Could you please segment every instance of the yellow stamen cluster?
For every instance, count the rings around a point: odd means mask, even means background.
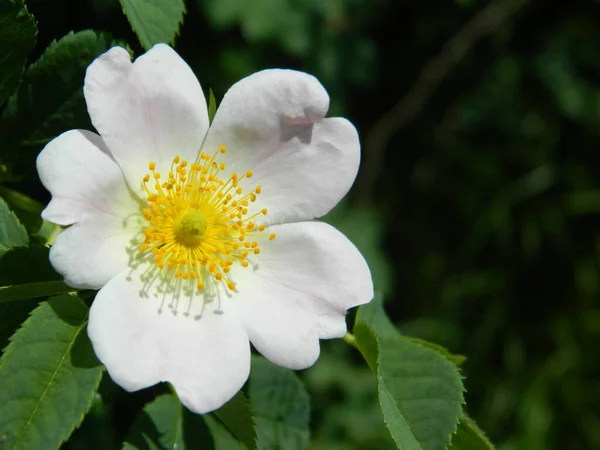
[[[260,185],[245,193],[241,185],[243,180],[252,178],[251,169],[240,175],[234,173],[225,181],[220,176],[225,169],[225,162],[217,162],[217,156],[226,152],[226,148],[222,146],[211,156],[201,152],[197,161],[191,164],[177,156],[173,160],[169,173],[165,176],[157,172],[155,162],[149,162],[149,173],[142,179],[148,205],[142,212],[149,224],[143,231],[144,241],[139,249],[142,255],[152,253],[152,260],[159,269],[171,272],[174,278],[192,281],[198,290],[204,289],[209,283],[222,282],[232,291],[237,287],[229,275],[232,264],[238,263],[243,267],[249,267],[248,255],[258,255],[261,251],[257,237],[265,236],[272,240],[276,235],[264,233],[266,226],[255,222],[259,217],[267,214],[266,208],[249,215],[249,206],[256,201],[262,190]]]

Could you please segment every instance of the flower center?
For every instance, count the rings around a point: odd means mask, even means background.
[[[222,179],[222,173],[225,169],[225,162],[217,162],[217,156],[226,152],[226,148],[222,146],[211,156],[201,152],[196,163],[191,164],[177,156],[173,159],[170,170],[166,178],[157,172],[155,162],[149,162],[150,173],[143,178],[143,187],[146,193],[147,207],[142,210],[149,225],[143,229],[144,241],[139,248],[140,256],[148,255],[154,264],[152,274],[157,269],[161,271],[160,281],[169,284],[173,283],[172,279],[192,282],[199,291],[223,282],[231,291],[237,287],[229,274],[234,263],[246,268],[251,265],[253,256],[261,253],[258,237],[275,238],[275,233],[265,233],[266,225],[257,223],[259,218],[267,214],[267,208],[257,209],[255,203],[262,190],[260,185],[244,192],[243,181],[253,177],[250,170],[241,175],[234,173],[227,179]]]
[[[177,218],[174,225],[176,239],[183,245],[190,247],[199,245],[207,229],[208,223],[206,216],[203,212],[195,209],[189,209]]]

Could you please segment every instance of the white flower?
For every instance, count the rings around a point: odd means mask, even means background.
[[[210,128],[203,91],[189,67],[168,45],[158,45],[132,63],[126,50],[116,46],[95,60],[87,70],[84,92],[91,120],[98,133],[72,129],[48,143],[37,159],[40,178],[53,197],[42,218],[67,227],[57,238],[50,252],[51,263],[71,287],[100,289],[90,311],[88,332],[96,353],[114,381],[130,392],[164,381],[172,383],[184,405],[201,414],[220,407],[240,389],[249,375],[250,343],[273,363],[296,370],[311,366],[319,356],[319,340],[344,336],[346,309],[370,301],[374,291],[368,267],[356,248],[332,226],[312,220],[327,213],[347,192],[356,176],[359,160],[359,142],[355,128],[345,118],[325,118],[329,101],[326,91],[312,75],[288,70],[265,70],[241,80],[227,92]]]

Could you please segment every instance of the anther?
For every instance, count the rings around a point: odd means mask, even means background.
[[[201,151],[198,160],[189,164],[178,155],[175,156],[165,179],[160,182],[161,174],[156,171],[156,162],[149,162],[150,173],[145,175],[143,180],[147,203],[142,212],[149,224],[143,231],[144,242],[140,242],[139,252],[151,254],[157,268],[167,270],[174,284],[173,289],[186,288],[188,282],[199,290],[205,289],[205,277],[209,276],[213,282],[221,282],[232,291],[236,291],[236,283],[228,278],[232,267],[236,262],[245,268],[253,265],[246,259],[249,253],[257,255],[261,252],[258,242],[254,240],[256,230],[264,231],[267,226],[257,224],[252,219],[260,214],[267,215],[267,208],[261,209],[246,220],[250,202],[255,202],[263,187],[257,186],[243,194],[246,188],[241,186],[241,180],[254,176],[252,170],[232,174],[227,180],[219,177],[227,164],[217,160],[218,153],[226,153],[226,147],[222,144],[212,156]],[[201,223],[192,216],[188,217],[190,211],[205,211],[210,220]],[[156,180],[153,192],[147,184],[152,178]],[[259,234],[274,240],[275,233]]]

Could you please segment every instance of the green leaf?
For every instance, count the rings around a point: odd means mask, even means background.
[[[383,412],[386,419],[402,417],[410,428],[412,434],[424,450],[443,450],[449,442],[451,434],[455,428],[462,410],[463,398],[463,388],[460,375],[455,365],[435,351],[404,339],[386,339],[379,342],[379,392],[391,396],[396,407]],[[401,446],[403,438],[389,428],[397,445]]]
[[[456,433],[453,435],[451,444],[448,448],[448,450],[494,450],[494,447],[485,434],[470,417],[465,414],[461,418]]]
[[[50,281],[48,282],[38,282],[22,284],[18,284],[9,286],[0,286],[0,303],[51,296],[73,291],[75,290],[61,281]]]
[[[22,174],[31,171],[38,153],[46,143],[63,132],[72,129],[92,129],[87,112],[82,89],[86,69],[93,60],[115,44],[107,35],[88,30],[76,33],[69,33],[57,42],[52,42],[37,61],[28,68],[19,89],[10,97],[0,121],[0,133],[3,137],[3,152],[2,158],[6,158],[5,162],[13,166],[13,173]]]
[[[96,358],[85,330],[89,309],[77,296],[61,295],[41,304],[13,337],[0,361],[0,429],[4,435],[3,450],[57,449],[80,423],[91,404],[102,375],[102,367]]]
[[[209,94],[208,113],[209,121],[211,124],[216,114],[217,109],[217,105],[215,97],[212,89],[213,88],[209,89]]]
[[[406,339],[417,344],[421,345],[436,351],[444,356],[454,364],[457,366],[460,366],[466,361],[467,357],[463,355],[458,354],[454,354],[450,352],[444,347],[438,344],[428,341],[416,338],[410,337],[403,337]]]
[[[28,11],[23,0],[5,0],[0,3],[0,48],[4,49],[0,60],[0,107],[16,87],[21,77],[27,57],[35,45],[37,33],[37,26],[34,18]]]
[[[6,254],[10,250],[17,247],[26,247],[29,243],[29,239],[26,230],[17,217],[9,208],[5,201],[0,198],[0,258]]]
[[[121,5],[124,12],[127,17],[132,28],[138,37],[144,49],[149,50],[154,44],[163,43],[173,44],[175,38],[179,33],[179,29],[182,22],[185,11],[185,7],[184,0],[120,0]]]
[[[383,308],[383,297],[380,293],[376,293],[374,299],[369,303],[359,307],[356,318],[356,322],[361,322],[369,325],[379,337],[400,337],[401,335],[399,331],[388,317]],[[408,337],[405,336],[402,338],[432,349],[443,355],[457,366],[462,365],[467,358],[462,355],[455,355],[442,346],[435,343],[416,338]]]
[[[136,418],[127,436],[126,441],[123,445],[123,450],[157,450],[176,449],[180,450],[200,448],[210,450],[213,446],[213,442],[202,416],[190,413],[184,409],[176,395],[172,394],[166,394],[158,397],[152,402],[146,405]]]
[[[358,313],[354,329],[354,335],[358,347],[377,377],[379,398],[384,420],[397,446],[403,450],[443,450],[449,444],[451,435],[455,429],[461,413],[463,401],[463,389],[461,377],[456,366],[444,355],[432,349],[393,333],[388,320],[372,306]],[[376,327],[383,331],[378,333]]]
[[[208,426],[214,442],[214,448],[217,450],[246,450],[246,446],[234,437],[224,425],[222,422],[210,415],[204,415],[203,417],[207,426]]]
[[[214,413],[219,420],[224,424],[235,437],[245,444],[248,450],[253,450],[257,449],[257,435],[255,425],[249,404],[244,394],[240,391],[233,398]]]
[[[400,332],[390,320],[385,311],[383,305],[383,296],[379,293],[375,293],[373,300],[366,304],[362,305],[358,308],[355,323],[364,323],[368,325],[376,332],[379,337],[396,337],[400,336]]]
[[[51,238],[61,230],[58,225],[45,221],[41,217],[41,213],[44,209],[44,205],[29,197],[17,191],[8,188],[4,186],[0,186],[0,197],[2,197],[17,216],[28,232],[44,244],[48,243]]]
[[[260,357],[253,357],[249,387],[249,395],[252,411],[256,422],[258,438],[258,449],[275,449],[298,450],[308,448],[309,440],[309,417],[310,411],[309,398],[303,384],[293,371],[275,365]]]
[[[29,247],[17,247],[8,252],[0,260],[0,286],[10,284],[26,284],[34,282],[51,282],[61,280],[61,276],[54,271],[48,260],[49,248],[33,245]],[[38,304],[38,300],[20,300],[22,301],[0,303],[0,350],[5,347],[8,339],[28,316],[28,315]]]

